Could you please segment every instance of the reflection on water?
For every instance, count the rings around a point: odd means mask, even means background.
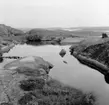
[[[70,55],[69,48],[71,46],[55,46],[51,45],[43,46],[38,46],[38,47],[26,45],[18,45],[11,49],[11,50],[8,54],[4,54],[4,56],[22,56],[20,57],[27,56],[31,56],[33,55],[42,57],[46,60],[50,62],[54,65],[54,68],[50,71],[50,75],[54,78],[59,80],[64,83],[72,86],[83,90],[84,91],[91,91],[95,93],[96,94],[99,101],[100,105],[109,105],[109,85],[105,83],[104,76],[97,71],[81,64],[72,56]],[[64,58],[60,58],[62,57],[58,54],[63,47],[66,51],[67,49],[67,53]],[[10,60],[5,59],[4,63],[0,65],[2,66],[7,63],[11,61],[12,61],[12,59]],[[64,61],[68,62],[67,63],[67,64],[63,62]]]

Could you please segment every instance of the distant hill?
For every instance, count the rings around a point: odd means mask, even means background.
[[[33,28],[35,29],[31,28],[18,28],[20,29],[13,28],[9,26],[2,24],[0,24],[0,36],[15,36],[24,35],[25,33],[29,35],[37,35],[35,34],[46,37],[52,36],[56,37],[54,36],[61,36],[65,37],[68,36],[66,37],[71,36],[96,36],[100,35],[104,32],[107,32],[105,33],[109,34],[109,27],[82,27],[66,28],[57,28],[59,27],[55,28]]]
[[[53,35],[57,36],[60,35],[58,36],[62,35],[64,36],[67,35],[71,35],[72,33],[72,32],[64,30],[58,29],[54,30],[44,29],[40,29],[36,28],[38,29],[33,29],[27,32],[29,34],[38,34],[46,36],[50,36],[48,35],[55,36]]]
[[[25,33],[31,30],[33,28],[17,28],[20,30],[24,32]]]
[[[108,37],[109,35],[109,27],[77,27],[71,28],[73,27],[69,28],[58,28],[60,27],[52,28],[18,28],[20,29],[13,28],[9,26],[2,24],[0,24],[0,37],[1,37],[5,40],[15,40],[21,42],[19,41],[23,41],[27,40],[28,37],[30,41],[31,38],[31,40],[35,39],[36,40],[37,38],[43,41],[59,40],[61,39],[62,40],[66,38],[82,37],[93,36],[101,36],[103,32],[107,33]]]
[[[109,36],[109,27],[80,27],[76,28],[50,28],[42,29],[40,28],[32,29],[28,31],[27,32],[28,35],[37,35],[35,34],[46,37],[53,36],[51,37],[56,36],[61,36],[65,37],[72,36],[70,37],[77,36],[81,37],[84,36],[101,36],[102,34],[102,33],[106,32]]]

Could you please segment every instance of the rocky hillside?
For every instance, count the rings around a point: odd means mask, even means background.
[[[104,74],[106,82],[109,83],[109,38],[100,38],[98,39],[87,39],[74,46],[73,45],[70,49],[71,54],[78,59],[81,63],[86,65],[97,70],[103,74]]]
[[[3,36],[1,37],[6,36],[14,36],[23,35],[25,33],[23,31],[13,28],[9,26],[3,25],[5,24],[0,24],[0,36]]]
[[[9,26],[3,25],[5,24],[0,24],[0,45],[4,44],[8,44],[12,42],[20,43],[24,43],[25,42],[25,38],[26,34],[21,30],[13,28]]]

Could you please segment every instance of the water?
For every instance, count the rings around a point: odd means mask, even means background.
[[[105,83],[104,76],[97,71],[79,63],[74,57],[70,55],[69,48],[71,46],[55,46],[51,45],[41,46],[31,46],[24,44],[26,45],[18,45],[11,49],[9,53],[5,53],[4,56],[22,56],[20,57],[26,56],[30,56],[34,55],[35,56],[39,56],[50,62],[54,65],[54,67],[50,72],[50,76],[51,74],[52,78],[56,79],[66,84],[82,90],[85,92],[90,92],[88,91],[94,92],[94,93],[97,97],[100,104],[98,105],[109,105],[109,85]],[[67,52],[67,53],[64,58],[60,58],[62,57],[58,54],[63,47]],[[11,59],[12,60],[5,59],[5,60],[1,65],[1,67],[5,64],[13,60]],[[63,63],[63,61],[67,61],[68,64]]]

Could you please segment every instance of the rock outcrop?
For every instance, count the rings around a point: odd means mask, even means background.
[[[3,24],[0,24],[0,46],[4,46],[9,44],[13,42],[15,44],[21,43],[25,43],[25,37],[26,35],[22,30],[10,27],[11,26],[7,26]]]
[[[4,70],[0,70],[0,101],[1,105],[4,103],[9,103],[5,105],[11,104],[14,105],[26,105],[34,101],[35,102],[36,100],[35,96],[31,93],[33,90],[36,91],[39,89],[39,90],[43,88],[46,82],[49,78],[48,74],[51,68],[53,68],[53,65],[50,63],[44,60],[40,57],[36,57],[35,56],[31,57],[25,57],[18,60],[16,60],[5,65],[3,69]],[[25,100],[26,102],[23,101]],[[36,105],[35,103],[34,105]]]
[[[59,54],[61,57],[64,57],[66,53],[66,50],[64,49],[62,49]]]
[[[1,53],[7,53],[16,45],[13,43],[6,46],[2,47],[1,48]]]
[[[71,55],[72,55],[80,61],[81,63],[86,65],[97,70],[102,73],[105,77],[106,82],[109,83],[109,38],[104,38],[102,39],[88,39],[83,41],[76,45],[71,47],[70,49]]]
[[[20,30],[13,28],[9,26],[3,25],[5,24],[0,24],[0,36],[3,36],[1,37],[6,36],[13,36],[24,35],[24,32]]]
[[[102,38],[107,38],[109,36],[105,33],[102,33]]]
[[[18,60],[13,61],[5,65],[3,69],[1,70],[0,71],[0,105],[71,105],[75,104],[76,105],[81,105],[79,104],[85,105],[87,102],[87,105],[94,105],[95,101],[95,96],[91,93],[85,94],[81,91],[71,87],[66,86],[58,81],[57,80],[53,80],[49,75],[49,71],[53,68],[53,65],[40,57],[32,56],[34,57],[25,57]]]
[[[2,45],[2,42],[0,45],[0,64],[2,62],[4,57],[3,58],[3,53],[8,53],[15,45],[16,44],[12,43],[6,45]]]

